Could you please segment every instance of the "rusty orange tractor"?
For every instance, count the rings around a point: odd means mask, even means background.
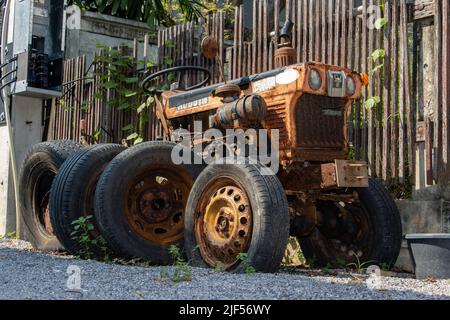
[[[174,151],[181,143],[179,136],[171,141],[147,142],[125,150],[109,145],[96,146],[81,152],[77,159],[66,162],[55,180],[50,198],[50,207],[53,229],[61,243],[70,251],[79,250],[79,246],[69,236],[70,222],[81,215],[95,215],[94,236],[101,234],[110,248],[116,255],[133,258],[142,257],[158,264],[170,261],[169,246],[179,245],[192,264],[239,272],[250,266],[261,272],[272,272],[279,268],[290,236],[297,237],[305,257],[319,265],[342,265],[356,261],[394,264],[399,253],[402,233],[399,213],[391,196],[379,182],[368,177],[367,163],[348,160],[349,150],[347,135],[348,112],[355,100],[359,99],[364,80],[359,73],[341,67],[318,63],[295,63],[295,51],[289,43],[289,24],[282,34],[282,42],[275,55],[277,69],[224,83],[203,87],[210,80],[208,71],[198,67],[186,66],[167,69],[150,76],[143,83],[144,87],[156,96],[157,115],[167,136],[176,137],[180,128],[190,136],[193,148],[182,148],[192,161],[177,163],[173,161]],[[265,129],[272,144],[272,130],[277,129],[278,171],[267,175],[267,164],[256,161],[206,164],[203,160],[205,147],[217,142],[224,143],[227,130]],[[194,87],[184,89],[177,83],[171,90],[159,91],[151,88],[152,81],[170,73],[200,71],[207,74],[203,81]],[[214,39],[206,38],[203,42],[204,54],[212,59],[218,54]],[[211,129],[224,135],[206,136],[194,129],[199,122],[204,131]],[[227,146],[228,153],[236,153],[245,158],[246,149]],[[68,178],[81,180],[78,186],[67,185]],[[246,143],[250,145],[256,143],[247,138]]]

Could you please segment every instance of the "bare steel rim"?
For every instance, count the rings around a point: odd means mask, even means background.
[[[211,267],[221,266],[226,270],[232,269],[239,261],[239,254],[247,252],[251,240],[253,224],[252,214],[252,210],[249,198],[244,188],[232,178],[220,176],[214,179],[206,188],[199,202],[195,211],[198,215],[195,222],[195,235],[202,258]]]
[[[183,175],[174,168],[166,166],[160,166],[145,170],[137,174],[135,178],[130,182],[126,189],[125,195],[127,200],[124,204],[124,212],[129,224],[135,233],[147,241],[157,244],[163,245],[173,243],[183,238],[185,208],[189,193],[193,183],[192,179]]]
[[[44,171],[38,178],[36,183],[33,189],[33,206],[34,218],[37,223],[39,232],[44,236],[49,237],[53,237],[54,233],[50,218],[49,202],[52,183],[56,174],[51,171]]]
[[[322,216],[321,223],[315,236],[316,240],[321,248],[326,257],[327,261],[331,261],[336,264],[344,264],[348,262],[369,262],[372,251],[375,231],[373,227],[373,223],[368,210],[361,202],[348,203],[329,201],[320,201],[317,206]]]

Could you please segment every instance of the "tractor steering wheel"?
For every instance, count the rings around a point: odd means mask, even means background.
[[[146,92],[153,95],[156,94],[160,94],[164,91],[149,87],[151,82],[151,81],[158,77],[171,73],[175,72],[179,72],[194,71],[201,72],[205,75],[205,79],[199,83],[193,86],[185,89],[187,91],[197,89],[203,86],[208,83],[211,77],[211,74],[209,70],[205,68],[196,66],[180,66],[176,67],[165,69],[155,73],[145,78],[142,83],[142,87],[144,90]]]

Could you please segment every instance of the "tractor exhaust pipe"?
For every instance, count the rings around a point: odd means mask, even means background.
[[[297,64],[297,55],[296,51],[292,46],[292,31],[294,24],[289,18],[281,30],[280,35],[279,48],[275,52],[275,67],[278,68],[285,67],[291,65]]]

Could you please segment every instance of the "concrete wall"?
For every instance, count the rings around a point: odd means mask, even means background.
[[[18,164],[17,169],[20,170],[20,165],[25,158],[28,151],[32,146],[41,141],[42,137],[42,101],[38,99],[26,97],[16,96],[14,100],[12,118],[14,124],[13,135],[12,139],[14,143],[16,163]],[[16,209],[14,198],[14,183],[10,158],[8,130],[6,126],[1,126],[0,129],[0,236],[17,229]]]
[[[5,125],[0,125],[0,236],[4,235],[15,230],[16,225],[15,212],[14,205],[15,207],[13,184],[9,180],[12,175],[12,170],[10,164],[8,130]]]
[[[91,63],[93,54],[97,49],[98,44],[113,47],[123,45],[133,47],[133,40],[136,39],[142,40],[146,34],[150,34],[150,44],[151,42],[150,52],[152,61],[156,61],[157,50],[156,41],[154,34],[145,23],[128,20],[100,14],[98,13],[82,11],[76,6],[70,6],[67,10],[67,25],[66,48],[66,58],[74,58],[83,55],[87,55],[87,63]],[[140,57],[142,57],[143,51],[143,44],[139,43],[139,49]]]
[[[442,200],[430,200],[426,201],[422,200],[400,200],[396,202],[401,215],[403,228],[403,235],[421,233],[449,233],[450,202],[445,201],[441,199]],[[412,262],[406,241],[403,241],[401,253],[397,263],[397,267],[406,271],[413,272],[413,262]]]

